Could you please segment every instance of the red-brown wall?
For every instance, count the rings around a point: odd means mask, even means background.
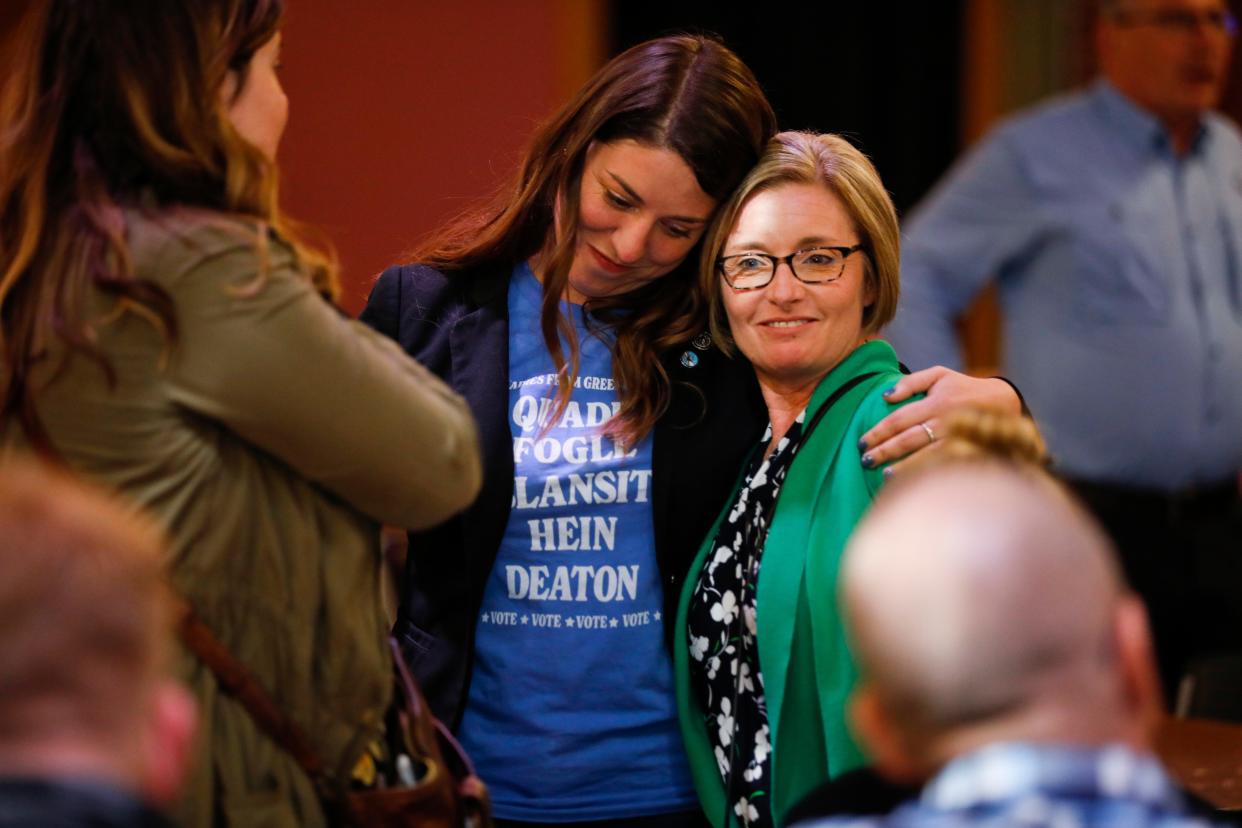
[[[345,286],[343,304],[352,313],[361,307],[373,277],[437,224],[491,190],[509,173],[534,124],[548,114],[592,72],[601,58],[603,9],[598,0],[455,0],[448,2],[289,0],[284,36],[282,78],[291,102],[291,117],[281,150],[283,201],[293,216],[321,227],[337,245]]]
[[[354,314],[361,308],[373,277],[443,220],[492,190],[508,174],[533,126],[576,90],[603,60],[605,0],[319,0],[286,0],[282,79],[291,102],[291,116],[280,154],[283,202],[293,217],[321,228],[334,243],[342,264],[345,309]],[[20,13],[33,0],[0,0],[0,74],[7,62],[7,39]]]

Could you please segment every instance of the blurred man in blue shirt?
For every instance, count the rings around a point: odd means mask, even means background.
[[[1238,478],[1242,465],[1242,140],[1233,124],[1214,112],[1227,72],[1236,26],[1224,0],[1101,0],[1096,40],[1102,76],[1091,88],[1020,114],[1000,126],[952,171],[907,223],[902,305],[889,334],[901,357],[913,367],[961,363],[953,323],[987,281],[996,280],[1005,317],[1004,372],[1022,388],[1047,437],[1059,471],[1068,477],[1106,525],[1121,549],[1127,576],[1150,605],[1166,691],[1172,691],[1189,656],[1210,651],[1242,649],[1242,518]]]

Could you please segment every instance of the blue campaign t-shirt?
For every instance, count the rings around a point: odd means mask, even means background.
[[[525,263],[514,270],[509,289],[509,408],[515,463],[512,507],[504,538],[486,586],[475,635],[475,660],[460,737],[491,791],[496,816],[506,819],[549,822],[624,818],[698,807],[677,724],[672,663],[663,641],[662,588],[655,557],[651,494],[651,437],[627,451],[602,434],[602,427],[618,408],[609,346],[587,328],[581,306],[562,304],[575,323],[581,354],[580,370],[566,411],[548,428],[557,389],[552,363],[539,330],[541,286]]]

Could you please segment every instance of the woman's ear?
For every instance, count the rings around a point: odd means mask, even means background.
[[[907,737],[889,715],[876,693],[867,684],[861,684],[852,694],[849,704],[850,721],[855,732],[867,750],[874,765],[881,774],[892,781],[904,784],[921,784],[924,780],[921,766],[910,749]]]
[[[877,280],[869,259],[868,259],[864,267],[863,307],[866,309],[872,306],[876,302],[878,293]],[[862,254],[866,255],[865,249]]]
[[[226,74],[220,88],[219,100],[222,107],[227,111],[235,100],[240,90],[240,86],[241,78],[240,73],[233,69],[229,69]]]
[[[146,732],[144,740],[140,784],[143,796],[159,807],[175,801],[180,794],[193,762],[197,721],[197,704],[189,691],[172,679],[163,679],[154,692],[152,702],[147,712]]]
[[[1128,594],[1119,601],[1114,618],[1114,634],[1120,662],[1122,702],[1129,713],[1128,719],[1133,725],[1132,739],[1142,747],[1149,747],[1162,715],[1163,707],[1161,686],[1158,678],[1146,610],[1140,599]]]

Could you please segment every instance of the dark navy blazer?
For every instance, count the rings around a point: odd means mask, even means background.
[[[478,422],[485,478],[478,498],[463,514],[428,530],[412,533],[395,635],[435,714],[455,728],[460,721],[468,687],[473,651],[474,630],[486,581],[495,560],[511,508],[514,466],[508,411],[508,284],[512,268],[465,270],[447,275],[425,266],[390,267],[377,280],[360,319],[400,343],[404,350],[451,385],[469,404]],[[654,430],[652,499],[656,554],[664,585],[665,616],[670,628],[680,590],[699,545],[731,491],[747,451],[761,438],[768,417],[750,365],[741,357],[727,358],[713,347],[697,348],[689,344],[668,354],[665,363],[672,382],[671,405]],[[418,458],[410,457],[410,474],[420,474]],[[676,632],[666,627],[668,640]]]

